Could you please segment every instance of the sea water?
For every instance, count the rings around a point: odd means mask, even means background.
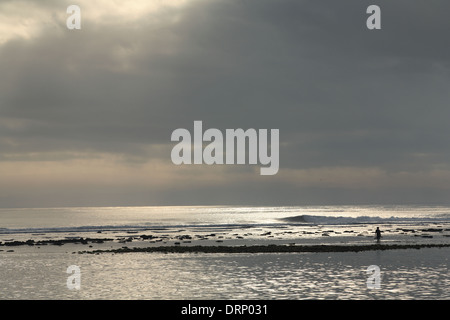
[[[448,268],[450,248],[428,248],[418,250],[412,249],[385,251],[372,251],[353,253],[282,253],[248,254],[182,254],[140,253],[85,255],[73,255],[66,253],[40,253],[8,255],[1,254],[0,299],[165,299],[170,300],[191,299],[288,299],[292,300],[313,299],[450,299],[450,277]],[[67,265],[78,265],[81,271],[79,290],[67,288]],[[380,267],[380,287],[376,289],[366,285],[370,275],[366,271],[372,264]]]
[[[196,254],[125,253],[77,254],[77,245],[65,245],[61,247],[0,247],[0,299],[7,299],[414,299],[450,299],[448,269],[450,248],[432,248],[383,251],[314,253]],[[186,234],[209,233],[222,234],[224,243],[240,236],[241,243],[252,244],[260,240],[301,244],[342,243],[351,245],[363,242],[374,243],[372,231],[378,226],[384,231],[382,241],[397,243],[450,243],[449,207],[399,206],[254,207],[213,206],[209,207],[151,207],[0,209],[0,241],[67,238],[79,236],[110,237],[134,234]],[[67,268],[74,265],[80,268],[80,289],[76,290],[67,286]],[[374,265],[380,269],[380,287],[376,289],[368,286],[368,267]]]
[[[80,234],[84,232],[161,230],[177,228],[208,229],[219,228],[234,229],[255,227],[278,228],[290,228],[296,226],[351,226],[372,225],[380,226],[384,225],[417,226],[442,226],[446,228],[450,222],[450,207],[440,206],[312,206],[266,207],[219,206],[169,206],[165,207],[156,206],[152,207],[81,207],[59,208],[26,208],[8,209],[0,208],[0,237],[11,238],[7,235],[42,233],[61,233],[76,232]]]

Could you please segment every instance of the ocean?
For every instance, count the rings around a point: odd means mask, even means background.
[[[450,207],[436,206],[318,206],[264,207],[220,206],[157,206],[153,207],[89,207],[0,209],[0,237],[23,234],[27,235],[34,234],[76,233],[81,234],[101,231],[108,232],[157,231],[178,229],[182,228],[196,230],[259,228],[280,229],[280,228],[342,226],[348,227],[373,226],[415,226],[422,227],[439,225],[446,226],[450,225]]]
[[[374,233],[377,226],[382,230],[381,244],[450,244],[450,207],[438,206],[303,206],[281,207],[203,206],[168,207],[104,207],[0,209],[0,299],[213,299],[450,299],[448,264],[450,247],[354,252],[272,253],[152,253],[134,252],[128,253],[102,252],[88,255],[82,251],[151,246],[225,246],[264,244],[291,245],[328,245],[337,244],[349,246],[375,244]],[[79,289],[68,288],[68,266],[79,266],[81,281]],[[378,266],[379,289],[370,287],[367,281],[371,277],[368,266]],[[78,243],[70,240],[94,239],[102,241]],[[58,243],[61,239],[69,242]]]

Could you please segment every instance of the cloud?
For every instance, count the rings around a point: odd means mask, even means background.
[[[358,196],[361,202],[371,199],[393,201],[384,191],[390,186],[405,187],[411,182],[419,191],[411,191],[419,200],[439,199],[447,183],[437,175],[447,176],[449,153],[449,46],[446,33],[450,23],[445,14],[450,6],[445,0],[429,3],[402,1],[377,1],[382,10],[382,30],[370,31],[365,27],[367,1],[220,0],[134,1],[78,1],[82,14],[82,30],[70,31],[65,27],[66,9],[70,1],[22,1],[2,1],[0,9],[0,171],[9,176],[0,183],[5,191],[10,184],[17,186],[5,202],[19,203],[17,194],[30,195],[28,172],[36,172],[35,181],[46,181],[70,203],[76,203],[69,195],[73,190],[110,190],[117,201],[145,203],[149,196],[141,190],[149,187],[155,195],[148,203],[173,200],[199,202],[246,203],[242,191],[249,193],[249,202],[256,203],[262,198],[289,202],[328,199],[356,201],[345,192],[359,188]],[[233,128],[280,129],[280,173],[270,179],[254,176],[254,168],[237,166],[212,168],[201,166],[176,167],[170,162],[171,132],[178,128],[192,129],[194,120],[202,120],[205,128]],[[30,198],[29,203],[54,203],[51,196],[44,194]],[[80,202],[95,203],[99,191],[90,196],[87,191]],[[102,180],[109,167],[115,180]],[[95,179],[80,179],[83,168]],[[305,196],[300,199],[292,189],[298,188]],[[405,200],[415,197],[398,192]],[[104,169],[99,159],[108,159]]]

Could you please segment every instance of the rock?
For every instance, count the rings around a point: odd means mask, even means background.
[[[25,242],[19,241],[12,241],[10,242],[6,242],[3,244],[1,245],[10,246],[16,246],[25,245]]]

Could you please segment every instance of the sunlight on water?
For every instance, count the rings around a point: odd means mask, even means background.
[[[448,260],[450,249],[435,249],[376,251],[353,253],[315,253],[213,254],[105,253],[97,255],[73,253],[80,250],[119,247],[125,244],[125,238],[135,237],[126,242],[126,246],[175,245],[204,245],[211,244],[244,245],[282,243],[286,245],[327,244],[372,244],[374,225],[380,225],[383,232],[382,241],[388,244],[448,244],[450,240],[450,207],[388,206],[243,207],[222,206],[204,206],[200,207],[144,207],[21,209],[0,209],[0,243],[0,299],[450,299],[449,287]],[[72,239],[77,237],[110,238],[109,242],[76,244],[39,247],[38,240]],[[66,269],[73,264],[81,268],[81,290],[68,290]],[[372,265],[379,266],[381,289],[367,288],[367,268]],[[30,246],[9,246],[14,240],[29,241],[36,241]],[[142,238],[142,233],[153,238]]]
[[[348,253],[258,254],[148,254],[139,253],[88,255],[74,255],[59,253],[32,255],[1,255],[0,298],[5,299],[446,299],[450,299],[448,264],[450,249],[435,249]],[[66,285],[66,267],[76,263],[81,269],[81,290],[69,290]],[[374,264],[381,268],[381,289],[371,289],[367,287],[367,267]]]

